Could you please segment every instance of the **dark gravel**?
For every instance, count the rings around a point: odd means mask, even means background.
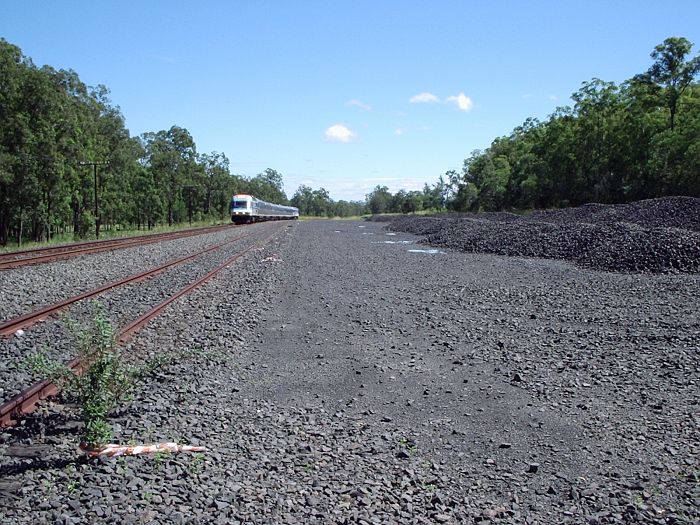
[[[148,280],[113,289],[94,298],[76,303],[61,313],[79,322],[86,322],[95,315],[95,303],[100,305],[115,329],[121,328],[243,249],[256,241],[249,238],[235,240],[246,232],[261,236],[274,224],[256,224],[244,230],[236,228],[210,235],[192,237],[178,241],[190,241],[173,246],[173,241],[151,246],[145,247],[115,251],[107,258],[99,253],[91,263],[88,257],[80,257],[66,272],[67,261],[45,265],[44,270],[51,285],[38,292],[41,280],[37,276],[42,267],[19,268],[0,275],[1,281],[22,282],[24,273],[32,275],[33,287],[18,287],[36,306],[26,307],[18,313],[35,310],[49,302],[75,295],[85,290],[76,286],[91,283],[90,289],[106,284],[110,279],[132,275],[154,266],[153,260],[164,262],[186,255],[198,253],[202,248],[233,240],[230,244],[162,272]],[[69,343],[71,337],[61,316],[53,316],[10,339],[0,338],[0,400],[9,399],[31,384],[32,378],[25,357],[39,352],[56,361],[66,361],[76,356]],[[65,270],[56,275],[56,266],[61,266]],[[127,269],[131,270],[129,274],[115,275]],[[54,297],[57,289],[64,297]],[[106,273],[114,276],[105,280]],[[172,252],[176,249],[182,253]]]
[[[700,518],[699,464],[700,376],[699,276],[609,273],[582,269],[565,262],[423,249],[414,235],[388,233],[377,223],[312,221],[293,224],[273,247],[258,252],[151,324],[130,345],[128,350],[168,358],[112,417],[119,442],[170,440],[210,446],[207,454],[86,461],[77,455],[74,408],[54,404],[0,436],[0,512],[4,523],[601,523],[696,523]]]
[[[513,256],[546,258],[571,261],[583,267],[606,271],[660,273],[696,273],[700,271],[700,199],[685,197],[670,197],[620,205],[607,205],[591,204],[576,208],[536,212],[526,216],[502,213],[469,214],[427,217],[403,216],[391,220],[393,230],[425,236],[427,243],[473,253],[488,253]]]

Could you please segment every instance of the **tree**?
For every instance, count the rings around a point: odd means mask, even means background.
[[[184,204],[181,199],[183,186],[189,185],[195,170],[196,160],[196,147],[193,138],[187,130],[173,125],[168,131],[163,130],[156,133],[146,133],[141,136],[145,150],[145,162],[148,168],[152,170],[154,177],[154,181],[166,206],[168,224],[172,225],[176,218],[175,213],[177,204],[184,211]]]
[[[269,168],[262,173],[258,174],[248,181],[249,193],[262,200],[273,203],[285,205],[289,203],[288,199],[284,191],[282,174],[273,169]]]
[[[391,194],[386,186],[377,185],[371,193],[366,196],[367,205],[371,213],[376,214],[386,213],[389,211],[392,198]]]
[[[312,188],[302,183],[296,191],[290,202],[291,205],[298,208],[300,215],[308,216],[311,215],[313,196],[313,192]]]
[[[203,154],[199,156],[198,162],[202,167],[204,197],[203,210],[205,214],[210,214],[213,202],[218,191],[226,187],[230,178],[229,165],[229,161],[225,154],[221,153],[213,152],[210,154]]]
[[[700,55],[686,61],[686,56],[691,52],[693,44],[683,37],[669,37],[663,43],[656,46],[650,56],[656,61],[645,74],[641,76],[640,80],[654,83],[662,88],[662,96],[665,101],[670,113],[670,127],[673,131],[679,102],[682,95],[700,71]]]

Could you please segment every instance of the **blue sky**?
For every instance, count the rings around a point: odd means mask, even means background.
[[[132,136],[177,125],[189,129],[200,153],[224,152],[231,161],[231,172],[252,176],[269,167],[281,172],[290,198],[301,183],[327,189],[333,199],[361,200],[377,185],[387,185],[391,191],[421,189],[424,183],[434,184],[448,169],[458,169],[474,149],[485,149],[496,136],[505,135],[531,115],[544,120],[557,106],[570,104],[569,96],[591,77],[620,82],[649,69],[653,47],[669,36],[684,36],[695,44],[693,55],[700,51],[700,0],[479,1],[339,0],[311,1],[158,1],[2,0],[0,36],[19,47],[37,64],[75,70],[87,85],[105,84],[122,112]]]

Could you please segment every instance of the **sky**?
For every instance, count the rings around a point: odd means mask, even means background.
[[[290,198],[301,184],[328,190],[333,200],[362,200],[379,184],[392,192],[421,190],[426,182],[432,186],[447,170],[461,170],[463,160],[531,117],[546,119],[559,106],[571,105],[570,95],[594,77],[619,83],[650,68],[652,48],[670,36],[684,36],[694,43],[693,57],[700,51],[700,0],[541,0],[423,0],[257,0],[197,1],[163,0],[1,0],[0,36],[21,49],[36,65],[73,70],[90,86],[107,85],[113,104],[119,106],[132,137],[178,125],[192,134],[199,153],[224,152],[234,173],[251,177],[271,167],[281,173]]]

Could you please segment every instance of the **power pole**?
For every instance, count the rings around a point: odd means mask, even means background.
[[[96,239],[99,239],[100,220],[99,216],[98,201],[98,189],[97,166],[100,165],[109,165],[109,161],[90,162],[86,161],[81,161],[79,164],[82,166],[93,166],[94,172],[94,205],[95,225],[95,229]]]
[[[188,199],[188,212],[189,222],[190,228],[192,225],[192,192],[195,188],[194,186],[190,185],[184,185],[182,188],[187,191]]]

